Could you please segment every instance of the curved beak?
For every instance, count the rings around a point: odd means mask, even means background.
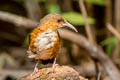
[[[72,25],[70,23],[66,22],[66,23],[62,25],[68,27],[72,29],[76,32],[78,32],[76,28]]]

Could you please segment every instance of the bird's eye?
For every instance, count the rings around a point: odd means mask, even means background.
[[[60,23],[64,21],[62,19],[58,19],[57,22]]]

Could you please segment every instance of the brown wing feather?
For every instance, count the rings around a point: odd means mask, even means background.
[[[36,37],[44,31],[39,29],[41,28],[35,28],[30,35],[30,37],[29,41],[30,39],[29,43],[30,41],[29,45],[29,49],[34,52],[35,52],[36,48],[34,45]]]

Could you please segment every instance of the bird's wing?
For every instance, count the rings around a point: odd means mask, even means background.
[[[29,38],[29,50],[31,50],[33,52],[37,51],[36,50],[36,48],[34,44],[38,35],[41,34],[42,34],[43,30],[38,29],[40,28],[36,28],[30,33]]]

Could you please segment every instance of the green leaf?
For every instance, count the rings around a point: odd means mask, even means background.
[[[24,43],[24,45],[28,45],[29,43],[29,36],[28,34],[25,38]]]
[[[40,64],[40,68],[46,67],[45,66],[45,65],[41,63]]]
[[[117,40],[117,38],[113,36],[114,37],[107,38],[109,39],[104,40],[100,43],[102,47],[103,46],[107,46],[106,51],[105,51],[108,56],[110,56],[115,46],[115,44]]]
[[[115,46],[115,43],[110,43],[112,44],[109,44],[105,52],[106,52],[108,56],[110,56]]]
[[[102,46],[108,45],[108,44],[116,42],[117,38],[114,36],[112,37],[111,37],[102,41],[100,44]]]
[[[65,12],[67,13],[62,13],[62,16],[72,24],[75,25],[79,25],[77,26],[81,25],[85,25],[84,19],[82,15],[82,14],[75,12]],[[94,24],[95,23],[95,19],[89,17],[88,20],[89,24]]]
[[[55,5],[48,5],[50,6],[46,5],[46,6],[48,13],[60,13],[61,11],[60,12],[60,7],[58,5],[54,4]]]

